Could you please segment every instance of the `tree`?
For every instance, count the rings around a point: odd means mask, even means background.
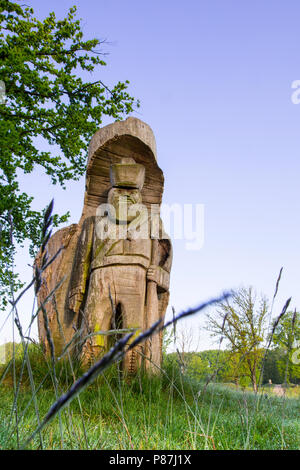
[[[267,300],[263,297],[260,299],[258,307],[256,307],[256,296],[251,287],[247,288],[242,288],[233,293],[232,297],[219,304],[215,313],[208,315],[208,321],[207,328],[213,336],[220,338],[224,337],[228,342],[229,348],[235,361],[238,356],[238,367],[241,373],[243,369],[246,370],[254,391],[257,391],[258,366],[264,353],[262,346],[265,335],[265,323],[268,310]]]
[[[222,373],[225,366],[229,362],[224,360],[224,351],[220,350],[208,350],[206,351],[188,353],[187,362],[187,372],[189,376],[200,381],[205,382],[219,381],[222,377]]]
[[[273,335],[273,344],[282,348],[287,351],[291,351],[296,340],[300,340],[300,313],[296,311],[294,312],[287,312],[286,315],[281,318],[277,326]]]
[[[95,49],[102,44],[99,39],[84,40],[80,21],[75,19],[76,7],[71,8],[65,19],[57,20],[53,11],[43,22],[36,19],[32,9],[7,0],[0,0],[0,65],[1,91],[5,87],[6,99],[0,99],[0,138],[2,146],[0,160],[0,308],[5,308],[10,289],[17,290],[21,284],[14,272],[14,258],[17,246],[22,245],[27,238],[31,242],[30,251],[32,256],[41,239],[40,229],[43,212],[34,211],[31,207],[33,198],[20,190],[19,179],[22,174],[31,173],[38,167],[42,167],[53,183],[65,187],[65,182],[72,179],[76,180],[85,173],[86,153],[89,141],[101,123],[104,114],[118,120],[133,110],[136,101],[126,91],[129,82],[118,82],[111,90],[95,75],[94,81],[84,81],[80,74],[91,73],[106,65],[103,59],[103,53]],[[37,136],[47,145],[55,146],[51,152],[44,149],[36,144]],[[68,213],[60,217],[56,214],[53,221],[54,227],[67,219]]]
[[[284,382],[284,372],[280,366],[283,360],[286,355],[284,353],[282,349],[277,347],[274,349],[269,349],[266,353],[264,360],[263,372],[262,383],[266,384],[270,383],[270,379],[272,384],[280,384]]]
[[[294,382],[299,382],[300,376],[300,369],[298,361],[295,361],[293,356],[295,351],[300,348],[300,313],[296,311],[294,312],[287,312],[286,315],[281,318],[275,330],[273,337],[273,345],[282,352],[280,357],[277,362],[278,368],[287,383]]]
[[[207,365],[208,367],[207,361],[204,361],[201,356],[201,353],[193,352],[191,352],[186,354],[186,370],[187,376],[188,376],[200,382],[203,381],[207,374]]]

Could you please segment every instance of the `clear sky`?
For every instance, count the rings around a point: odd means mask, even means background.
[[[171,280],[171,304],[178,311],[219,294],[225,289],[251,285],[271,299],[281,265],[284,270],[274,314],[279,313],[287,297],[292,296],[291,308],[300,307],[299,277],[300,265],[300,200],[299,196],[300,106],[292,103],[292,82],[300,78],[300,30],[299,26],[300,4],[297,0],[280,1],[276,0],[189,0],[185,1],[171,0],[144,2],[133,0],[77,0],[78,12],[83,21],[83,29],[87,38],[106,39],[107,67],[101,69],[90,78],[112,85],[119,80],[130,80],[129,92],[141,101],[141,109],[133,115],[149,123],[156,137],[159,163],[165,175],[164,203],[204,204],[204,245],[200,251],[186,251],[185,241],[174,241],[174,259]],[[82,209],[84,180],[68,184],[66,192],[53,187],[39,171],[23,179],[23,188],[31,191],[36,197],[34,208],[44,208],[54,195],[56,212],[71,211],[70,223],[78,222]],[[76,0],[46,2],[26,0],[41,20],[52,9],[60,18]],[[18,269],[27,280],[32,272],[26,265],[30,261],[24,253],[18,257]],[[31,300],[28,296],[20,307],[20,316],[28,319]],[[200,349],[209,347],[208,335],[200,328]],[[197,336],[202,322],[198,316],[190,323]],[[0,335],[1,341],[10,337],[10,325]]]

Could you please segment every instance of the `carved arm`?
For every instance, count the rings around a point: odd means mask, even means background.
[[[156,282],[156,283],[162,290],[167,291],[169,288],[169,282],[170,276],[168,272],[161,267],[159,266],[151,265],[148,269],[147,274],[147,278],[148,280]]]
[[[156,282],[158,287],[163,291],[169,291],[170,276],[170,272],[172,263],[172,245],[170,239],[163,239],[159,241],[158,247],[159,253],[159,266],[152,265],[148,268],[147,275],[147,279]]]

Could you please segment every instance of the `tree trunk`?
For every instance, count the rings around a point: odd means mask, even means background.
[[[256,376],[256,367],[254,367],[251,371],[251,379],[253,390],[256,394],[258,390]]]

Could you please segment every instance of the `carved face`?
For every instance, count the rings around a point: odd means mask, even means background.
[[[108,204],[110,204],[114,207],[116,220],[122,222],[131,222],[136,216],[135,211],[130,211],[131,206],[135,204],[139,204],[142,202],[142,198],[141,193],[139,189],[119,188],[112,188],[108,194]]]

